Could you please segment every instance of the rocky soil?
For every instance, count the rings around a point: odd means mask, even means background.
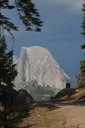
[[[39,102],[31,104],[33,105],[28,106],[28,109],[18,108],[15,110],[10,110],[10,112],[8,116],[8,121],[10,125],[10,123],[17,128],[85,128],[85,89],[71,89],[68,91],[69,90],[65,90],[62,92],[62,96],[60,95],[56,96],[56,98],[52,99],[49,101]]]

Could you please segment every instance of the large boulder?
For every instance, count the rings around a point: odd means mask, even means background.
[[[14,89],[6,89],[2,88],[4,89],[0,89],[0,95],[1,99],[0,97],[0,103],[6,106],[6,107],[10,107],[23,106],[21,105],[25,106],[23,105],[28,105],[28,106],[35,101],[33,100],[32,96],[26,91],[27,90],[21,89],[18,91],[17,91]]]
[[[22,89],[20,89],[17,94],[13,101],[13,104],[20,105],[24,104],[25,105],[29,105],[34,102],[34,101],[32,97],[26,90]]]

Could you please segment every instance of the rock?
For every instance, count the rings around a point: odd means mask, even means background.
[[[27,47],[29,48],[23,47],[22,46],[21,51],[19,60],[17,65],[18,75],[15,80],[14,82],[17,88],[18,89],[25,88],[26,84],[27,83],[33,80],[36,81],[37,81],[38,85],[45,86],[49,86],[53,88],[56,88],[61,90],[61,89],[65,88],[66,84],[66,79],[69,79],[69,76],[61,69],[59,65],[55,60],[48,50],[44,48],[36,46],[32,46],[34,47]]]
[[[23,106],[28,105],[28,106],[35,101],[33,99],[32,97],[26,90],[22,89],[18,91],[17,91],[14,89],[5,89],[7,90],[2,90],[1,95],[2,93],[2,100],[0,100],[0,103],[4,103],[2,104],[5,105],[7,108],[10,107],[22,106],[23,104]],[[4,96],[3,94],[4,92]]]
[[[65,88],[67,89],[62,89],[58,94],[53,97],[51,97],[51,99],[55,99],[60,100],[66,98],[70,98],[75,92],[76,88]]]
[[[32,97],[26,90],[22,89],[21,88],[18,92],[16,99],[14,99],[14,104],[19,105],[25,104],[23,105],[29,105],[34,102],[33,98]]]

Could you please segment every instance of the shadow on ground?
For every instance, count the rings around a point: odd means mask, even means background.
[[[7,111],[7,121],[6,126],[7,124],[6,128],[29,128],[33,125],[29,125],[28,123],[28,125],[23,127],[19,127],[18,124],[22,122],[23,119],[29,117],[29,113],[30,109],[28,106],[23,106],[25,105],[21,106],[17,106],[16,108],[9,108]]]
[[[18,106],[17,108],[9,109],[7,112],[8,118],[7,123],[8,127],[5,128],[30,128],[36,124],[29,124],[29,122],[22,127],[21,127],[17,124],[19,124],[24,120],[22,119],[29,118],[30,114],[30,112],[31,110],[37,108],[35,107],[46,108],[48,109],[45,111],[53,111],[53,110],[61,108],[62,106],[73,105],[84,106],[85,104],[85,102],[80,102],[72,103],[68,102],[70,103],[62,102],[58,102],[55,100],[52,100],[48,101],[44,101],[35,103],[29,106],[30,107],[26,106],[22,107],[23,106]]]
[[[19,124],[24,120],[22,119],[29,118],[30,114],[30,112],[31,110],[36,108],[38,107],[43,108],[47,108],[46,111],[53,111],[53,110],[61,108],[63,106],[73,105],[80,106],[85,106],[85,95],[84,91],[82,94],[78,95],[80,94],[77,95],[77,92],[74,90],[73,89],[71,93],[69,89],[69,92],[67,91],[68,92],[64,91],[66,92],[61,92],[61,94],[56,97],[55,98],[48,101],[40,101],[32,104],[28,106],[29,105],[25,105],[23,104],[14,108],[9,108],[7,111],[7,121],[6,125],[7,124],[6,128],[30,128],[34,125],[36,124],[29,124],[29,122],[28,122],[23,126],[21,127],[17,124]],[[64,99],[61,98],[64,96],[68,97]],[[75,98],[71,96],[73,96],[73,94],[76,98],[74,99]],[[79,97],[77,96],[79,95]]]

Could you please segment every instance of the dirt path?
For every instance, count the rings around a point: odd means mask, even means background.
[[[28,116],[22,118],[20,122],[18,123],[17,124],[18,127],[27,128],[85,128],[85,103],[59,103],[51,101],[46,101],[48,102],[39,102],[31,106],[30,107],[30,111],[28,112]]]

